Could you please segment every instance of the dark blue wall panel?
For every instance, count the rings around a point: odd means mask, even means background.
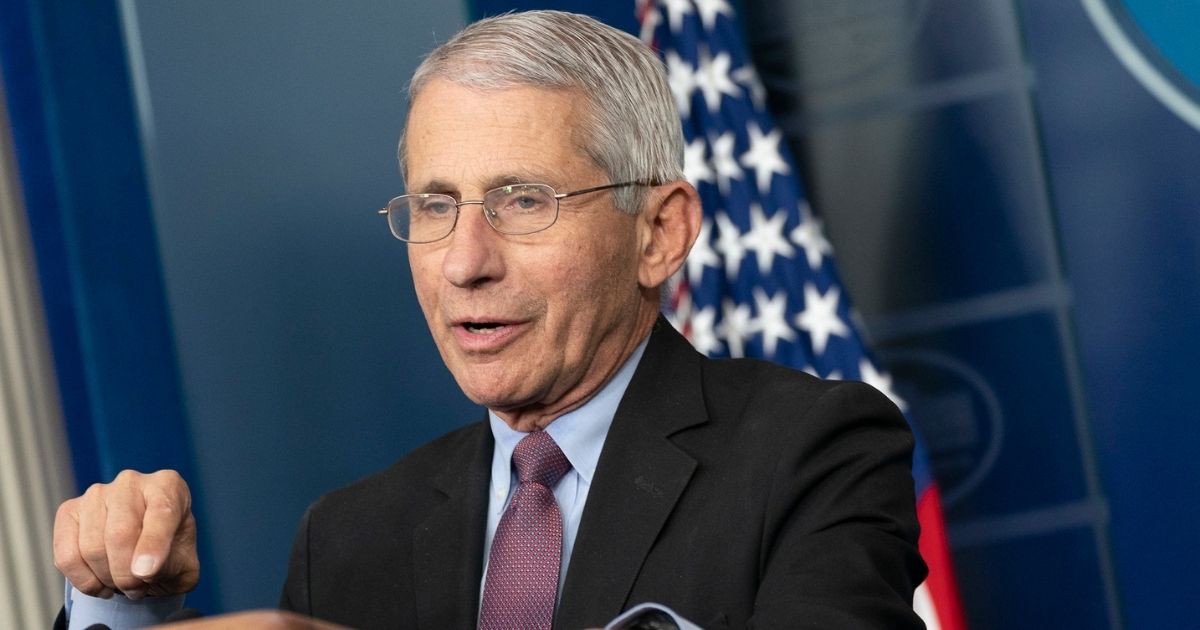
[[[42,286],[78,488],[111,478],[122,469],[153,470],[170,467],[193,479],[191,446],[148,193],[118,11],[115,3],[4,2],[4,72],[18,160]],[[192,596],[194,606],[212,608],[215,584],[207,582]],[[193,484],[197,515],[204,519],[202,484]],[[202,534],[200,544],[205,564],[215,567]]]
[[[1193,626],[1200,611],[1195,576],[1200,557],[1196,534],[1200,526],[1200,473],[1200,424],[1192,419],[1200,405],[1196,360],[1200,351],[1200,133],[1161,103],[1124,67],[1079,6],[1025,1],[1022,5],[1030,54],[1039,76],[1036,102],[1041,116],[1049,181],[1053,190],[1065,264],[1074,296],[1078,339],[1097,451],[1111,508],[1115,558],[1128,625],[1133,629]],[[1194,35],[1195,21],[1187,21],[1188,3],[1160,3],[1154,10],[1169,17],[1173,10]],[[1182,82],[1180,92],[1200,95],[1200,86]],[[1126,22],[1131,41],[1147,36]],[[1191,59],[1200,54],[1200,43],[1191,38]],[[1119,5],[1114,7],[1114,17],[1122,19]],[[1200,111],[1194,96],[1190,106]]]
[[[224,609],[272,606],[278,599],[293,533],[306,506],[324,492],[383,468],[419,444],[483,415],[462,395],[438,357],[413,294],[405,245],[393,238],[376,210],[404,189],[395,154],[406,106],[405,85],[422,54],[460,28],[463,17],[454,3],[224,0],[198,3],[129,2],[130,55],[138,61],[133,81],[140,99],[153,211],[197,463],[196,478],[206,489],[206,527],[219,559],[207,578],[221,584]]]
[[[473,20],[510,11],[519,11],[539,9],[553,9],[587,14],[613,26],[634,34],[638,33],[638,23],[635,13],[635,0],[618,0],[605,2],[594,0],[467,0],[470,16]]]

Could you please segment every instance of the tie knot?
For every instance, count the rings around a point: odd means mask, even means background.
[[[523,483],[532,482],[551,488],[570,470],[571,466],[569,461],[550,435],[543,431],[538,431],[529,434],[518,443],[513,452],[513,463],[516,469],[519,481]]]

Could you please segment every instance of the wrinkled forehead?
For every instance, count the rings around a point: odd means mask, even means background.
[[[524,133],[533,134],[541,141],[568,141],[576,152],[598,166],[603,166],[596,158],[597,107],[591,95],[582,87],[547,87],[529,84],[514,84],[499,86],[479,86],[447,79],[435,78],[421,84],[420,88],[411,94],[398,149],[398,157],[402,176],[407,183],[415,165],[411,163],[410,146],[414,138],[421,136],[427,139],[453,136],[464,139],[476,134],[480,136],[494,132],[507,121],[531,112],[515,110],[509,99],[503,97],[517,91],[545,95],[545,99],[532,98],[528,100],[528,108],[539,111],[550,103],[565,100],[572,104],[572,115],[544,116],[537,128],[527,128]],[[457,110],[449,100],[448,93],[472,99],[471,115],[458,118],[425,114],[431,111]],[[422,110],[417,117],[413,115],[418,108]],[[450,134],[451,128],[458,133]]]

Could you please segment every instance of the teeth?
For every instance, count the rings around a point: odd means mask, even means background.
[[[490,333],[498,330],[501,326],[500,324],[484,323],[468,323],[464,325],[471,333]]]

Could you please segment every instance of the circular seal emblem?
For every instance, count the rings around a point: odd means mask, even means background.
[[[1004,422],[1000,403],[993,389],[979,372],[960,360],[945,353],[929,350],[907,350],[886,353],[888,365],[896,381],[896,389],[910,405],[912,417],[924,441],[930,465],[941,487],[943,507],[949,508],[972,493],[993,469],[1004,439]]]
[[[1200,21],[1200,3],[1152,2],[1145,0],[1081,0],[1086,13],[1112,52],[1131,74],[1158,100],[1172,112],[1194,128],[1200,131],[1200,50],[1195,43],[1195,30]]]

